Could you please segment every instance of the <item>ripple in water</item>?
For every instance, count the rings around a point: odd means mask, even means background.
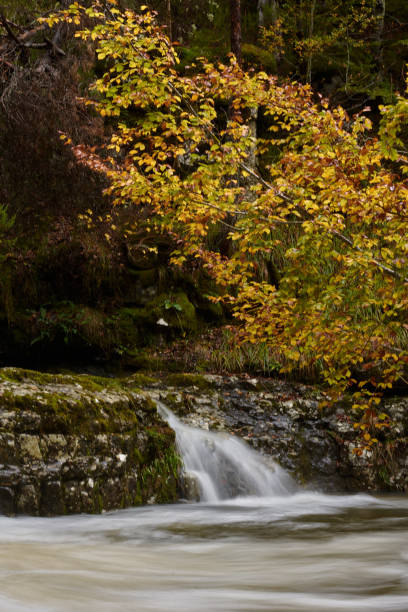
[[[270,471],[260,457],[237,440],[185,428],[187,446],[203,444],[204,448],[187,460],[187,469],[196,473],[199,493],[205,502],[164,506],[150,506],[96,516],[83,515],[50,519],[21,517],[16,519],[0,517],[0,610],[8,612],[273,612],[359,611],[364,612],[408,612],[408,499],[404,497],[339,496],[299,491],[284,471],[275,467]]]

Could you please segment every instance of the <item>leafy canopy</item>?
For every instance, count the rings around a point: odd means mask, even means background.
[[[116,206],[133,208],[150,230],[166,232],[174,238],[173,264],[187,267],[198,261],[216,280],[237,321],[242,342],[268,342],[281,357],[287,369],[315,366],[336,395],[353,385],[356,407],[363,410],[360,425],[369,446],[376,437],[367,431],[367,421],[381,429],[387,419],[374,416],[380,393],[403,377],[407,361],[408,266],[406,156],[395,143],[399,135],[398,110],[384,109],[384,118],[394,126],[385,142],[373,137],[369,120],[362,115],[351,120],[342,108],[329,109],[323,99],[315,104],[309,87],[291,83],[281,84],[263,72],[243,73],[232,56],[227,64],[214,65],[205,61],[180,75],[177,54],[152,14],[145,6],[140,14],[119,10],[113,2],[95,2],[88,9],[75,2],[69,9],[47,19],[50,25],[61,20],[86,25],[76,35],[86,41],[94,41],[98,61],[105,63],[105,72],[94,84],[94,96],[88,103],[115,125],[109,146],[100,155],[82,145],[73,146],[78,159],[109,177],[109,191]],[[259,112],[268,128],[262,138],[256,138],[249,119]],[[406,110],[406,99],[400,98],[398,109]]]

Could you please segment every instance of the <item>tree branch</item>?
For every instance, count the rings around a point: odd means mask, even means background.
[[[15,42],[18,47],[25,49],[31,49],[29,48],[37,49],[50,48],[54,54],[63,56],[67,55],[57,44],[60,34],[60,29],[58,29],[52,41],[45,36],[44,37],[44,42],[25,42],[26,40],[35,36],[39,31],[43,31],[45,27],[35,28],[29,31],[25,32],[19,36],[15,34],[10,26],[17,27],[13,22],[10,22],[0,11],[0,21],[5,29],[9,37]]]
[[[0,12],[0,20],[7,33],[12,40],[19,46],[23,47],[24,45],[23,44],[14,33],[10,26],[9,22],[8,21],[2,12]]]

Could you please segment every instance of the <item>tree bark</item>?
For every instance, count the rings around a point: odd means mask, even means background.
[[[264,11],[267,0],[258,0],[258,8],[257,6],[258,14],[258,27],[260,28],[264,26]]]
[[[241,26],[241,4],[240,0],[230,0],[230,7],[231,29],[231,51],[235,56],[239,65],[241,65],[242,61],[241,47],[242,43]]]
[[[377,4],[376,11],[378,19],[378,23],[376,35],[376,40],[378,44],[377,56],[376,59],[380,75],[384,72],[383,42],[384,27],[385,23],[386,9],[386,0],[377,0]]]
[[[309,31],[309,40],[310,44],[314,33],[314,22],[316,6],[316,0],[312,0],[310,12]],[[312,79],[312,63],[313,55],[311,50],[309,50],[307,61],[306,82],[310,84]]]
[[[264,13],[266,5],[271,7],[272,21],[275,22],[278,17],[278,0],[258,0],[258,4],[257,8],[258,14],[258,28],[264,27],[264,19],[265,17]]]
[[[171,0],[166,0],[166,6],[167,20],[168,36],[170,41],[172,41],[172,15],[171,4]]]

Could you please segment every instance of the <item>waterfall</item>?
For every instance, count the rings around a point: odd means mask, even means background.
[[[165,406],[158,402],[159,411],[175,432],[177,446],[183,462],[183,475],[185,494],[188,499],[198,501],[212,502],[239,497],[266,497],[286,495],[293,493],[296,487],[290,476],[275,463],[267,464],[261,455],[248,447],[244,442],[229,434],[212,432],[192,427],[184,424]]]

